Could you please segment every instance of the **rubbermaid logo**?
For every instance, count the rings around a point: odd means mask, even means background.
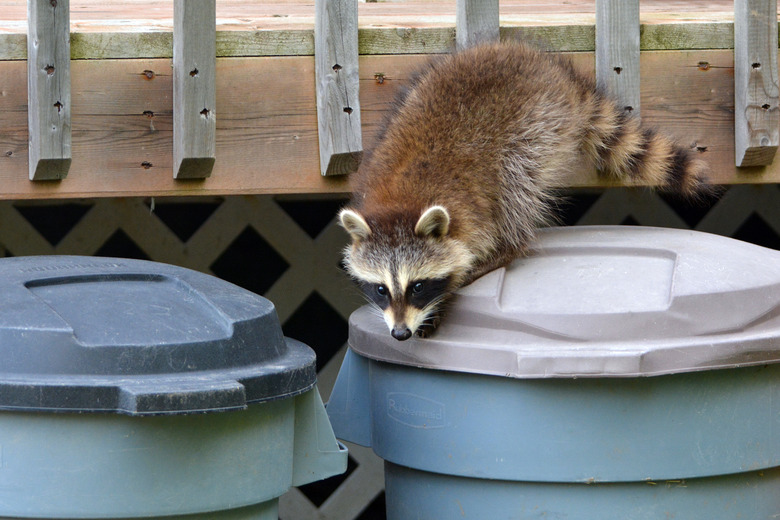
[[[405,425],[416,428],[441,428],[446,426],[445,417],[445,405],[427,398],[408,393],[387,393],[387,410],[389,417]]]

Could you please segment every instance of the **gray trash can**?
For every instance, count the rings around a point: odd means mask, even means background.
[[[316,387],[315,354],[305,345],[283,337],[273,305],[265,299],[216,278],[182,268],[134,260],[56,256],[0,259],[0,516],[19,518],[187,518],[277,520],[277,499],[293,485],[304,484],[346,471],[346,450],[337,444]]]
[[[689,231],[619,227],[553,229],[542,233],[536,254],[486,276],[460,291],[438,333],[430,339],[399,342],[391,337],[381,319],[365,307],[355,312],[350,321],[350,350],[341,369],[327,409],[337,437],[371,447],[384,461],[388,520],[576,518],[582,520],[656,520],[660,518],[765,519],[780,517],[780,252],[717,236]]]

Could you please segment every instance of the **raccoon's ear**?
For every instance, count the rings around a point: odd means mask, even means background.
[[[363,217],[353,210],[348,209],[344,209],[340,212],[339,216],[341,224],[350,235],[355,242],[366,238],[371,234],[371,230],[368,224]]]
[[[428,236],[441,237],[447,235],[449,230],[450,217],[448,211],[442,206],[432,206],[423,212],[415,227],[415,233],[419,236],[424,237]]]

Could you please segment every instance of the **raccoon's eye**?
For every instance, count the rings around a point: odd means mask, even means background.
[[[421,282],[416,282],[412,287],[412,291],[414,294],[418,294],[422,292],[424,288],[424,284]]]
[[[386,286],[382,285],[377,285],[376,290],[377,293],[381,296],[387,296],[389,292]]]

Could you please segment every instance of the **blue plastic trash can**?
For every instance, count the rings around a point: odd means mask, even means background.
[[[144,518],[246,520],[277,520],[277,500],[288,488],[345,472],[347,455],[334,436],[316,387],[315,354],[305,345],[283,337],[273,305],[267,300],[214,277],[172,266],[134,260],[56,256],[0,259],[0,515],[4,518]]]
[[[388,520],[512,520],[568,518],[583,520],[655,520],[663,518],[770,519],[780,515],[780,253],[731,239],[690,231],[627,227],[553,228],[542,233],[534,253],[461,289],[437,333],[430,339],[393,340],[380,317],[366,307],[355,312],[350,321],[350,346],[327,409],[337,437],[372,448],[384,460]]]

